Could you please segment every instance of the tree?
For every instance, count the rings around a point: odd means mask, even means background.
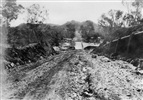
[[[87,22],[83,23],[84,24],[80,26],[81,33],[82,39],[84,42],[92,42],[97,39],[98,36],[99,35],[95,33],[94,24],[94,23],[90,21],[85,21]]]
[[[127,26],[132,26],[137,25],[141,23],[142,23],[143,19],[142,16],[142,12],[141,14],[143,6],[143,1],[141,0],[134,0],[133,2],[129,3],[126,2],[126,0],[123,0],[123,5],[125,5],[127,7],[128,11],[128,12],[124,17],[124,21],[126,21]],[[129,7],[130,4],[130,9]]]
[[[27,7],[27,20],[26,18],[27,22],[28,23],[35,24],[39,24],[43,23],[47,20],[48,16],[48,11],[43,7],[42,9],[39,4],[35,4],[31,5],[28,9]]]
[[[1,42],[6,45],[8,45],[4,43],[7,43],[8,39],[7,40],[7,35],[9,31],[10,25],[9,24],[11,20],[16,19],[17,19],[18,15],[21,11],[23,8],[24,10],[24,7],[20,5],[18,5],[16,4],[16,0],[3,0],[3,2],[1,3],[3,3],[1,8],[2,10],[1,14],[2,12],[2,19],[3,19],[1,23],[2,23],[2,31],[1,40],[2,38]]]
[[[14,19],[17,19],[19,13],[21,13],[21,10],[25,8],[24,7],[20,5],[18,5],[16,4],[16,0],[3,0],[2,9],[2,19],[3,17],[2,24],[2,32],[5,39],[6,37],[8,32],[9,26],[10,21]]]
[[[48,11],[43,7],[42,9],[39,4],[34,4],[30,6],[31,7],[26,8],[27,15],[26,20],[28,24],[27,24],[33,33],[34,35],[35,38],[36,36],[36,41],[42,45],[44,45],[46,41],[45,40],[43,36],[43,34],[41,30],[38,30],[38,27],[43,24],[44,24],[47,19],[48,15]],[[30,33],[29,36],[30,37]],[[30,38],[29,39],[30,42]]]
[[[135,9],[136,10],[132,11],[132,13],[134,16],[134,18],[137,23],[138,24],[139,24],[141,19],[142,19],[142,15],[141,12],[143,5],[143,1],[141,0],[135,0],[132,4],[132,5]]]
[[[123,7],[124,5],[127,9],[127,13],[129,14],[131,12],[132,2],[128,2],[128,0],[122,0]]]
[[[71,23],[67,23],[69,24],[66,24],[66,26],[64,30],[63,37],[68,38],[74,38],[75,36],[75,25]]]
[[[137,25],[138,21],[137,22],[135,16],[131,13],[126,13],[123,18],[124,22],[125,23],[127,27],[135,25]]]
[[[114,32],[116,30],[120,28],[125,26],[125,24],[123,18],[124,14],[123,16],[123,11],[117,10],[111,10],[106,14],[102,14],[101,18],[99,19],[98,24],[100,26],[103,31],[105,35],[104,36],[107,40],[110,39],[108,40],[112,39],[112,35]]]
[[[42,26],[41,24],[38,28],[39,32],[41,31],[41,33],[43,37],[43,38],[41,39],[46,40],[53,46],[58,46],[60,41],[61,41],[62,37],[62,30],[59,30],[61,29],[57,26],[52,26],[44,24]]]
[[[98,22],[100,26],[105,27],[109,27],[112,31],[113,28],[122,27],[123,25],[123,20],[122,22],[123,15],[123,11],[117,10],[111,10],[106,14],[102,14],[100,20]]]
[[[17,5],[16,2],[16,0],[5,0],[5,2],[3,2],[2,13],[2,15],[5,19],[8,24],[11,20],[16,19],[17,19],[18,15],[18,14],[22,11],[20,10],[25,8],[21,5]]]

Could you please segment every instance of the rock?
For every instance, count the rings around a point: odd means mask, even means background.
[[[83,94],[84,97],[89,97],[93,96],[93,94],[88,92],[89,91],[85,91]]]
[[[84,66],[82,69],[83,72],[86,72],[87,70],[86,66],[85,68]]]
[[[60,48],[56,46],[54,46],[53,49],[58,52],[60,51]]]
[[[134,90],[143,88],[141,80],[142,76],[134,74],[133,71],[135,69],[127,68],[129,63],[127,61],[126,63],[120,60],[112,61],[108,58],[103,56],[98,56],[98,58],[94,60],[90,54],[85,54],[85,52],[81,51],[71,51],[73,50],[65,52],[58,54],[60,55],[55,55],[50,58],[46,58],[46,60],[42,63],[38,64],[38,66],[34,65],[34,67],[29,65],[30,66],[23,66],[16,72],[12,72],[15,74],[10,74],[10,79],[14,78],[15,79],[20,79],[18,80],[14,80],[17,81],[11,84],[14,84],[19,83],[13,87],[12,88],[12,85],[10,89],[14,89],[12,95],[13,93],[14,99],[22,99],[26,97],[27,96],[33,100],[47,100],[50,96],[51,100],[110,100],[108,99],[121,100],[118,96],[123,96],[127,97],[131,94],[135,94],[129,97],[133,100],[133,98],[138,98],[143,97],[143,95],[138,93],[139,89],[138,91],[134,91]],[[124,69],[120,67],[124,65]],[[8,90],[11,91],[13,90]],[[53,91],[52,93],[50,92]],[[126,95],[129,94],[128,96]]]
[[[110,59],[106,57],[103,57],[101,60],[105,62],[110,62]]]
[[[92,58],[97,58],[97,55],[96,54],[92,54]]]
[[[139,59],[133,59],[130,63],[137,67],[139,64]]]
[[[139,63],[138,68],[141,70],[143,70],[143,59],[139,59]]]

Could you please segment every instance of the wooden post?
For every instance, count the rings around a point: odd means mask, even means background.
[[[113,53],[117,53],[117,51],[120,39],[118,39],[115,49],[115,52]]]
[[[111,45],[112,41],[110,41],[109,44],[109,51],[111,49]]]
[[[127,47],[126,55],[128,55],[129,50],[132,37],[134,34],[132,33],[129,38],[128,42]]]

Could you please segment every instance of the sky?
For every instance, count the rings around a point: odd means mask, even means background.
[[[50,0],[52,1],[46,0],[42,0],[38,1],[34,0],[29,1],[31,0],[24,1],[26,0],[17,0],[17,3],[23,5],[25,8],[28,7],[33,4],[39,4],[40,6],[44,6],[48,11],[49,14],[47,23],[58,24],[60,25],[66,23],[68,21],[75,20],[80,22],[88,20],[90,20],[96,23],[98,22],[98,20],[103,13],[107,13],[108,11],[112,9],[117,10],[121,10],[127,12],[127,8],[122,4],[122,0],[90,0],[92,1],[88,0],[89,1],[85,0],[80,1],[74,0],[71,1],[67,0],[62,1],[60,0]],[[11,26],[16,26],[20,24],[25,22],[24,18],[27,16],[24,13],[23,15],[19,15],[18,19],[15,21],[14,19],[11,23]]]

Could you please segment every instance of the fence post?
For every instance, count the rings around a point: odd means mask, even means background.
[[[115,49],[115,53],[117,53],[118,45],[119,45],[120,37],[117,41],[117,43]]]
[[[109,50],[111,50],[111,45],[112,41],[110,41],[108,45],[109,46]]]
[[[129,50],[132,37],[133,37],[134,33],[132,33],[129,38],[128,42],[127,47],[126,55],[128,55]]]

